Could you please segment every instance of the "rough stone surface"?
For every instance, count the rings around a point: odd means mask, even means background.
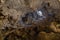
[[[58,0],[0,0],[0,40],[60,40],[60,1]],[[45,8],[46,13],[50,13],[49,16],[48,15],[46,20],[43,20],[43,22],[41,21],[43,23],[38,22],[40,21],[36,22],[32,22],[32,26],[28,27],[27,28],[25,24],[23,28],[21,25],[23,24],[19,24],[20,21],[22,17],[25,17],[25,14],[29,14],[30,12],[35,13],[35,11],[36,11],[41,8],[42,8],[44,9]],[[28,22],[27,20],[26,23],[31,22],[30,18],[31,20],[31,16],[28,15],[26,18],[23,19],[26,20],[27,18]],[[49,4],[46,5],[46,3],[50,3]],[[52,12],[53,16],[51,14]],[[50,4],[50,7],[49,5]],[[46,17],[46,14],[45,15]]]

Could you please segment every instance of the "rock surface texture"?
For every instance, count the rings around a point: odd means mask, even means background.
[[[58,0],[0,0],[0,40],[60,40],[60,1]]]

